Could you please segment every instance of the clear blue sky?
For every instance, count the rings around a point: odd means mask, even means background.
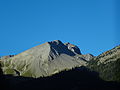
[[[0,56],[12,54],[17,54],[21,52],[30,48],[48,41],[56,40],[60,40],[63,42],[69,42],[78,46],[83,54],[90,53],[94,55],[98,55],[103,52],[112,48],[115,46],[120,44],[119,33],[119,14],[120,16],[119,9],[119,5],[117,1],[118,0],[0,0]]]

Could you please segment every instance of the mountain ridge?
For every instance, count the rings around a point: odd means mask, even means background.
[[[3,74],[11,74],[15,76],[20,76],[37,78],[42,77],[47,77],[65,70],[70,70],[76,67],[79,67],[84,66],[88,68],[91,68],[89,69],[100,73],[100,77],[105,80],[110,81],[120,81],[119,76],[120,78],[120,74],[116,72],[120,71],[120,69],[118,68],[120,64],[120,46],[118,46],[101,54],[97,56],[92,56],[94,55],[90,54],[83,55],[80,50],[77,46],[69,43],[63,43],[59,40],[53,40],[55,41],[47,42],[45,43],[34,47],[23,52],[17,55],[13,55],[7,56],[1,58],[0,62],[2,66]],[[111,73],[112,77],[111,75],[112,79],[111,78],[107,78],[109,77],[109,73]],[[110,64],[111,66],[111,71],[110,68]]]

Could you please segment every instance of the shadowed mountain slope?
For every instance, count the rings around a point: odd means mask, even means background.
[[[119,90],[120,87],[119,86],[120,84],[116,82],[111,82],[103,81],[103,80],[99,78],[99,74],[97,72],[91,71],[87,68],[85,67],[81,67],[79,68],[75,68],[71,70],[67,71],[63,71],[59,73],[52,76],[40,78],[35,79],[35,78],[22,77],[18,77],[10,76],[8,75],[3,77],[8,78],[5,81],[6,85],[5,86],[6,89],[15,90],[27,90],[25,89],[32,90],[105,90],[103,89],[108,90]]]

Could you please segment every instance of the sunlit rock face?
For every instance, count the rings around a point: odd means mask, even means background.
[[[73,52],[75,54],[81,54],[80,49],[76,46],[72,44],[71,45],[68,41],[68,43],[65,43],[65,44],[69,50]]]
[[[56,73],[59,73],[60,71],[67,70],[71,69],[75,67],[86,66],[86,63],[88,63],[80,58],[76,58],[80,55],[81,55],[80,49],[76,46],[69,43],[65,44],[64,44],[59,40],[54,40],[56,41],[47,42],[43,44],[37,46],[23,52],[17,55],[10,57],[1,59],[3,73],[6,74],[11,74],[17,76],[33,77],[36,78],[43,76],[49,76]]]

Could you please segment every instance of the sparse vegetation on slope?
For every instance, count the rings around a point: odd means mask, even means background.
[[[120,52],[119,48],[120,46],[118,46],[114,48],[108,51],[107,50],[107,54],[106,52],[95,58],[89,62],[88,67],[89,68],[94,71],[99,72],[100,77],[104,80],[109,81],[116,81],[120,82]]]

